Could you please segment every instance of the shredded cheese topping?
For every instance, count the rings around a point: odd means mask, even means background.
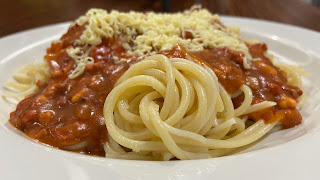
[[[68,75],[69,79],[74,79],[78,77],[83,73],[85,69],[85,65],[88,64],[92,64],[94,63],[94,59],[93,58],[88,56],[90,51],[90,49],[89,48],[86,52],[82,52],[84,51],[79,47],[75,47],[77,48],[71,48],[67,49],[67,52],[70,57],[74,59],[76,63],[76,68]]]
[[[122,45],[126,52],[138,56],[147,56],[160,51],[172,49],[174,45],[179,44],[189,51],[200,51],[206,48],[226,47],[243,52],[245,54],[243,65],[246,69],[250,68],[250,62],[252,58],[247,47],[244,42],[240,37],[239,28],[228,27],[221,24],[220,19],[218,15],[213,15],[206,10],[195,6],[189,10],[181,13],[168,14],[164,13],[155,13],[151,12],[147,13],[131,12],[127,13],[119,12],[114,10],[110,12],[102,9],[91,9],[85,15],[78,18],[75,23],[86,27],[76,44],[83,46],[95,46],[100,44],[103,38],[119,37],[122,41]],[[92,61],[76,59],[83,63]],[[115,56],[115,61],[119,61]],[[82,67],[75,70],[83,69]]]

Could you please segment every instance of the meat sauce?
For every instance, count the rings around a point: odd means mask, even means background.
[[[266,44],[260,43],[262,44],[247,45],[253,58],[259,58],[259,61],[252,61],[249,69],[245,69],[243,66],[243,62],[244,54],[225,47],[212,49],[206,49],[200,52],[189,52],[179,45],[171,50],[162,53],[170,57],[191,58],[200,63],[205,64],[213,70],[218,78],[219,82],[226,90],[230,94],[234,93],[237,90],[244,84],[248,85],[252,89],[253,99],[252,105],[267,100],[277,102],[277,105],[272,107],[248,114],[249,119],[257,121],[261,119],[268,123],[276,122],[280,120],[283,128],[291,128],[301,123],[302,118],[299,112],[296,108],[298,102],[297,99],[302,95],[302,91],[297,87],[287,84],[287,77],[285,72],[273,65],[273,63],[265,55],[267,48]],[[239,107],[243,101],[244,97],[244,93],[239,96],[232,99],[235,108]]]
[[[85,73],[75,79],[69,79],[68,76],[75,67],[74,60],[68,56],[66,49],[72,45],[75,40],[79,38],[84,28],[76,26],[68,30],[67,34],[62,37],[60,42],[53,43],[47,51],[45,59],[49,64],[52,75],[47,82],[38,82],[39,91],[36,93],[26,98],[17,105],[17,110],[10,114],[10,121],[12,125],[23,132],[30,137],[55,147],[67,150],[74,150],[83,153],[104,156],[103,143],[107,141],[107,132],[103,116],[103,105],[106,98],[116,81],[129,67],[135,61],[131,57],[124,53],[124,49],[120,46],[119,41],[105,40],[98,46],[92,48],[90,56],[94,58],[94,64],[87,65],[85,68]],[[119,64],[114,64],[113,56],[129,59]]]
[[[73,59],[66,53],[66,48],[73,46],[75,40],[79,38],[84,28],[76,25],[70,28],[66,34],[61,38],[60,42],[55,42],[47,51],[45,59],[49,64],[52,75],[47,82],[38,82],[39,91],[27,97],[18,104],[16,110],[10,114],[10,123],[30,137],[39,141],[61,149],[70,150],[93,155],[104,156],[103,142],[108,141],[107,132],[103,116],[103,107],[105,99],[119,77],[133,64],[140,60],[125,53],[119,40],[113,39],[104,39],[100,45],[91,48],[90,56],[94,58],[94,64],[86,65],[85,71],[81,76],[75,79],[69,79],[68,75],[76,66]],[[188,52],[180,46],[176,46],[172,50],[160,52],[169,57],[180,57],[185,58],[190,57],[211,67],[216,74],[220,82],[229,93],[235,92],[241,85],[246,84],[253,90],[253,104],[266,100],[275,101],[278,105],[248,115],[250,119],[255,120],[263,119],[268,123],[280,120],[284,128],[289,128],[301,123],[301,114],[296,110],[297,98],[303,93],[299,88],[288,85],[286,74],[274,65],[264,54],[268,47],[264,44],[248,45],[253,58],[261,58],[261,61],[253,61],[250,69],[244,69],[242,63],[244,55],[242,53],[225,48],[206,49],[200,52]],[[244,99],[243,94],[233,99],[234,106],[238,107]],[[127,61],[115,64],[113,56],[127,59]]]

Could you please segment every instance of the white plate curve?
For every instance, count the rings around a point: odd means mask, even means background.
[[[250,148],[238,154],[224,157],[200,160],[156,162],[108,159],[100,157],[96,157],[64,151],[38,143],[27,138],[8,123],[9,113],[15,108],[0,97],[0,179],[42,179],[49,180],[64,179],[79,180],[126,179],[241,179],[252,180],[257,179],[261,180],[274,179],[305,179],[314,180],[319,179],[320,151],[320,83],[320,48],[320,33],[310,30],[294,26],[265,21],[227,16],[222,16],[221,21],[227,25],[239,26],[244,39],[256,39],[267,44],[270,52],[275,56],[276,61],[303,67],[309,76],[302,78],[307,97],[307,102],[301,111],[303,118],[303,122],[300,126],[271,134]],[[60,38],[62,34],[66,32],[70,23],[61,23],[17,33],[0,39],[0,85],[11,78],[12,72],[20,66],[32,60],[41,61],[52,41]],[[0,93],[4,90],[0,88]]]

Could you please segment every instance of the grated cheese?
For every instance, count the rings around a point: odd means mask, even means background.
[[[90,49],[89,49],[84,53],[82,49],[79,47],[75,47],[77,48],[68,48],[67,51],[68,55],[75,60],[76,64],[76,68],[68,75],[69,79],[74,79],[78,77],[84,72],[85,66],[87,64],[92,64],[94,63],[94,59],[93,58],[88,56],[90,51]]]
[[[243,65],[246,69],[250,68],[250,62],[252,58],[247,47],[244,42],[240,37],[239,28],[229,27],[223,26],[220,22],[218,15],[213,15],[206,10],[195,6],[190,10],[179,13],[170,14],[162,13],[155,13],[151,12],[147,13],[131,12],[127,13],[119,12],[114,10],[110,12],[102,9],[91,9],[85,15],[78,18],[75,23],[79,25],[84,25],[86,28],[76,44],[82,46],[95,46],[100,44],[103,38],[121,37],[123,47],[127,53],[137,56],[146,56],[164,50],[171,50],[175,44],[180,44],[189,51],[200,51],[205,48],[228,47],[235,50],[243,52],[245,54]],[[82,59],[80,64],[87,61]],[[119,63],[119,59],[115,58],[115,61]],[[193,36],[188,38],[188,34]]]

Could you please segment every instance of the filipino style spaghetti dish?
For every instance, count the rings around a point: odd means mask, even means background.
[[[303,121],[299,111],[303,98],[303,94],[300,77],[292,66],[275,64],[272,55],[268,53],[266,44],[255,41],[242,39],[238,28],[225,26],[218,17],[199,7],[194,7],[187,11],[172,14],[107,11],[99,9],[92,9],[76,20],[59,40],[52,42],[42,63],[31,63],[24,66],[12,75],[15,81],[5,83],[8,90],[2,95],[6,99],[15,99],[20,101],[10,116],[9,123],[32,139],[64,150],[111,158],[146,160],[182,160],[208,158],[229,155],[239,148],[255,142],[271,131],[295,127]]]

